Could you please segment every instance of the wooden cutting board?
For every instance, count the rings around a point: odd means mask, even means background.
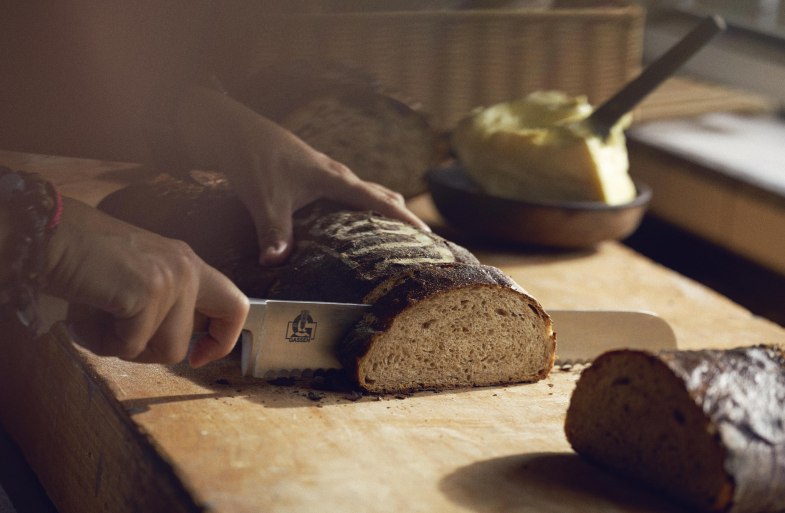
[[[564,415],[580,368],[558,369],[540,383],[398,396],[356,396],[346,392],[326,392],[299,386],[280,386],[240,376],[238,355],[196,371],[184,366],[137,365],[111,358],[99,358],[73,345],[64,331],[55,328],[51,335],[29,342],[19,333],[10,333],[0,356],[0,419],[17,440],[61,512],[289,512],[293,511],[392,512],[671,512],[680,510],[654,494],[587,464],[572,452],[563,434]],[[764,342],[785,343],[785,330],[750,313],[721,296],[612,242],[586,252],[546,253],[476,249],[481,261],[500,267],[541,300],[546,308],[633,308],[657,311],[674,326],[682,348],[723,347]],[[81,183],[92,191],[108,164],[79,161],[79,169],[104,167]],[[412,207],[437,222],[429,197],[420,197]],[[0,152],[0,161],[17,157]],[[62,161],[58,173],[74,162]]]

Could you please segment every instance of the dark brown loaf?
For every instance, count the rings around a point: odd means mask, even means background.
[[[437,162],[437,139],[427,122],[419,113],[393,98],[373,92],[353,93],[342,92],[317,97],[293,110],[284,117],[280,124],[293,132],[314,148],[345,164],[363,179],[379,183],[407,197],[412,197],[426,191],[425,173]]]
[[[149,183],[131,186],[107,197],[99,206],[108,213],[137,225],[189,243],[203,259],[229,276],[248,296],[277,299],[348,302],[363,302],[375,305],[339,348],[341,360],[360,386],[373,391],[403,391],[535,381],[546,376],[553,364],[556,343],[550,320],[537,301],[497,269],[481,265],[469,251],[434,234],[372,212],[352,211],[333,203],[319,202],[297,212],[294,219],[296,247],[286,266],[265,269],[257,264],[258,250],[250,217],[222,179],[189,184],[166,176]],[[374,355],[392,354],[393,361],[383,362]]]
[[[361,71],[341,64],[299,61],[274,66],[257,74],[240,95],[242,101],[296,134],[314,148],[345,164],[363,179],[381,184],[408,197],[424,192],[427,187],[423,176],[441,157],[438,137],[423,114],[401,99],[389,93],[371,76]]]
[[[577,453],[601,465],[640,481],[702,511],[742,513],[785,512],[785,355],[780,347],[756,346],[724,350],[672,351],[655,354],[641,351],[615,351],[604,354],[582,373],[570,402],[565,425],[566,436]]]

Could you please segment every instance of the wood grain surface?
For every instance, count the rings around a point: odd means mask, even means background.
[[[50,334],[34,342],[9,331],[0,356],[0,420],[17,441],[61,512],[204,511],[227,513],[295,511],[392,512],[667,512],[680,510],[654,494],[589,465],[572,452],[563,434],[564,415],[580,368],[555,369],[547,379],[534,384],[398,396],[358,396],[349,392],[321,391],[298,385],[280,386],[240,376],[238,354],[195,371],[185,366],[140,365],[93,355],[75,346],[58,326]],[[559,252],[473,247],[482,262],[500,267],[550,308],[627,308],[657,311],[673,325],[682,348],[727,347],[765,342],[785,343],[785,330],[750,313],[720,295],[645,258],[619,244],[607,242],[588,252]],[[126,165],[64,159],[48,161],[44,173],[69,185],[71,193],[92,200],[117,185],[101,177]],[[445,232],[428,197],[418,197],[411,206]],[[0,162],[12,165],[23,156],[0,151]],[[82,178],[71,182],[74,165]],[[26,167],[35,171],[35,161],[28,159]]]

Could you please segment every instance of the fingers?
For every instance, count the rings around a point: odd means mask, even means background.
[[[295,197],[290,191],[291,177],[285,177],[282,182],[277,182],[259,169],[259,165],[255,160],[252,164],[253,171],[249,172],[250,177],[266,177],[271,179],[272,183],[261,183],[253,180],[249,181],[249,176],[242,175],[235,185],[236,192],[248,210],[254,222],[259,250],[259,263],[264,266],[275,266],[282,265],[288,258],[293,248],[293,236],[292,215],[295,209]]]
[[[68,321],[68,329],[74,341],[99,356],[112,356],[139,363],[151,363],[174,364],[184,360],[188,352],[193,320],[193,312],[188,313],[184,305],[177,303],[159,325],[155,320],[158,312],[154,309],[142,312],[138,315],[128,319],[118,318],[104,311],[83,305],[73,305],[69,308]]]
[[[124,316],[94,307],[75,304],[69,308],[68,327],[75,342],[100,356],[114,356],[134,362],[171,364],[183,361],[190,352],[189,363],[196,368],[227,355],[233,348],[240,335],[249,307],[248,300],[228,278],[196,257],[193,271],[180,276],[181,280],[167,290],[165,295],[153,294],[138,300],[144,307],[128,316]],[[209,332],[194,344],[190,344],[196,321],[200,329],[205,326]]]
[[[117,355],[123,358],[140,363],[158,363],[173,364],[183,361],[188,353],[190,339],[193,332],[193,303],[183,294],[182,299],[174,302],[169,309],[163,308],[166,313],[159,324],[155,325],[158,315],[150,315],[149,325],[151,320],[154,325],[140,327],[145,321],[138,322],[134,319],[116,321],[114,331],[128,335],[118,337],[118,342],[130,342],[136,339],[137,346],[141,340],[142,350],[135,355]],[[149,339],[141,334],[146,331],[153,332]]]
[[[196,305],[196,312],[209,318],[208,333],[194,344],[188,362],[194,367],[200,367],[211,361],[222,358],[230,353],[239,338],[250,307],[248,298],[223,275],[214,269],[205,265],[201,279],[202,285]]]
[[[364,205],[356,208],[375,210],[386,216],[404,221],[424,231],[430,232],[431,228],[407,207],[404,199],[402,195],[378,184],[368,182],[364,182],[364,187],[368,202]],[[365,197],[362,194],[357,196],[365,201]]]
[[[257,238],[260,250],[259,263],[264,266],[278,266],[284,264],[293,250],[293,238],[292,215],[291,209],[282,209],[270,214],[258,213],[254,216],[254,221],[256,228]]]
[[[338,183],[331,197],[351,207],[361,210],[374,210],[388,217],[398,219],[425,231],[431,232],[430,227],[410,210],[406,206],[405,199],[401,194],[376,183],[361,180],[349,171],[348,175],[344,173],[338,174]]]

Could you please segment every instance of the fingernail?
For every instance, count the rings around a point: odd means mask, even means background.
[[[259,262],[263,265],[276,265],[282,263],[285,259],[286,248],[286,243],[282,241],[278,241],[273,244],[266,247],[260,256]]]

